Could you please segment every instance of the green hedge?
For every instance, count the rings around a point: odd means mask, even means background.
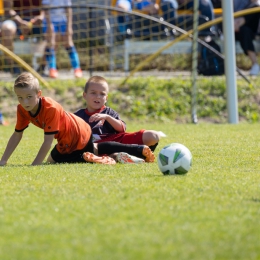
[[[123,118],[131,119],[150,120],[163,120],[161,121],[174,120],[177,122],[189,122],[191,117],[191,101],[192,85],[190,79],[173,78],[169,80],[167,79],[159,79],[155,77],[139,78],[130,79],[125,86],[120,86],[121,80],[109,80],[110,92],[107,105],[119,112]],[[199,77],[196,83],[197,87],[197,115],[200,120],[205,120],[211,122],[227,122],[228,111],[227,110],[226,82],[224,77]],[[50,80],[51,90],[47,90],[43,89],[43,95],[53,97],[64,106],[66,110],[73,112],[78,109],[86,106],[82,97],[82,93],[85,82],[82,78],[81,80]],[[249,85],[246,81],[240,78],[237,82],[239,114],[240,121],[259,122],[259,112],[260,93],[256,86],[260,84],[260,78],[253,78],[253,85]],[[0,82],[1,86],[0,91],[0,108],[5,116],[9,118],[15,118],[15,112],[17,101],[12,89],[12,83],[6,83]]]
[[[146,118],[166,120],[186,121],[190,121],[191,107],[192,84],[190,79],[183,80],[176,78],[169,80],[156,79],[157,78],[141,78],[130,80],[126,87],[114,89],[110,94],[109,105],[129,118]],[[197,114],[199,118],[215,122],[226,122],[227,118],[227,106],[226,85],[224,77],[213,77],[207,78],[201,77],[196,81],[197,91]],[[251,86],[243,80],[238,80],[237,84],[238,90],[238,97],[239,115],[240,119],[252,122],[259,122],[259,90]]]

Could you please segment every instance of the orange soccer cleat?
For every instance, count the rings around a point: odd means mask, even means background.
[[[142,152],[143,156],[147,157],[145,158],[145,162],[154,162],[155,160],[155,156],[149,147],[145,145]]]
[[[83,157],[86,162],[102,164],[116,164],[116,161],[112,158],[108,156],[97,156],[89,152],[85,152],[84,154],[83,152]]]

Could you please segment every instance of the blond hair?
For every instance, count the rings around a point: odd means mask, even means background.
[[[29,88],[36,91],[37,93],[40,89],[40,87],[38,79],[31,74],[32,73],[26,72],[22,72],[17,78],[14,83],[14,88]]]
[[[86,83],[84,88],[84,92],[88,92],[87,91],[91,83],[106,83],[108,86],[108,83],[105,78],[104,78],[100,76],[94,76],[90,77]]]

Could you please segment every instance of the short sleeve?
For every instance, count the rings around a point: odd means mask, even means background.
[[[17,108],[17,119],[15,129],[17,131],[22,131],[26,128],[27,128],[30,122],[24,111],[22,109],[21,105],[18,105]]]

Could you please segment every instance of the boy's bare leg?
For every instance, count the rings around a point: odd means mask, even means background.
[[[144,145],[151,146],[152,146],[158,143],[160,139],[160,135],[159,135],[158,131],[150,130],[145,130],[143,134],[142,140]]]

